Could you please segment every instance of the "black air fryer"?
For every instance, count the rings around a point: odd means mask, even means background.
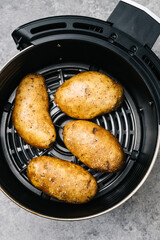
[[[159,127],[160,121],[160,61],[151,50],[160,33],[160,20],[138,5],[132,2],[130,4],[124,1],[120,1],[106,22],[94,18],[75,16],[67,16],[51,17],[30,22],[16,29],[12,34],[14,40],[20,53],[8,62],[0,72],[0,117],[1,121],[0,132],[0,189],[14,202],[30,212],[49,218],[59,220],[78,220],[90,218],[107,212],[122,204],[136,192],[147,178],[155,162],[158,153],[160,140],[160,131]],[[126,164],[123,170],[116,173],[106,173],[94,171],[83,164],[67,150],[63,142],[63,126],[72,119],[62,112],[54,103],[54,94],[57,88],[66,80],[78,73],[90,70],[99,71],[111,77],[122,85],[124,89],[125,97],[123,104],[116,111],[97,117],[92,121],[113,133],[121,144],[126,154]],[[16,89],[23,77],[29,73],[36,73],[43,74],[46,81],[50,102],[50,114],[56,128],[57,138],[52,148],[41,150],[30,146],[23,141],[14,128],[11,117],[14,103]],[[47,155],[77,163],[89,171],[96,178],[98,185],[98,192],[94,199],[87,203],[78,205],[70,204],[52,198],[32,186],[27,177],[26,170],[28,164],[33,157]]]

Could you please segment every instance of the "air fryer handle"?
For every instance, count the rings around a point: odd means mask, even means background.
[[[153,46],[157,39],[160,34],[160,19],[150,11],[146,8],[142,6],[141,5],[129,0],[122,0],[124,1],[120,1],[114,10],[111,14],[107,21],[109,23],[119,30],[129,35],[135,39],[139,42],[144,46],[147,45],[150,49]]]
[[[60,30],[61,31],[65,30],[66,26],[65,22],[63,17],[59,16],[60,17],[52,17],[44,18],[30,22],[19,27],[12,32],[12,36],[17,46],[18,51],[19,50],[22,50],[31,45],[35,43],[35,42],[40,43],[41,43],[41,39],[45,38],[52,39],[53,34],[58,34]]]

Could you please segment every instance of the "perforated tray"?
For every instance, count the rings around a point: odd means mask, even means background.
[[[123,170],[116,173],[107,173],[94,171],[86,166],[69,151],[64,144],[63,139],[63,128],[67,122],[71,121],[73,120],[59,109],[54,102],[54,95],[57,88],[65,81],[79,72],[90,70],[90,67],[86,65],[72,63],[70,64],[61,64],[50,66],[37,72],[45,76],[50,102],[50,114],[56,129],[57,136],[56,141],[51,148],[42,150],[32,147],[24,142],[22,138],[18,134],[14,128],[11,117],[15,98],[16,88],[9,98],[4,110],[2,117],[1,133],[4,137],[2,140],[2,145],[5,157],[11,169],[16,177],[29,189],[40,196],[56,201],[59,201],[46,195],[39,190],[32,186],[27,177],[26,172],[27,165],[31,159],[38,156],[47,155],[73,162],[80,165],[90,172],[95,178],[98,184],[98,191],[96,198],[105,194],[114,189],[126,176],[132,168],[136,160],[138,152],[140,149],[140,144],[142,135],[140,130],[142,129],[138,113],[135,105],[132,99],[124,88],[125,98],[123,104],[118,109],[118,110],[95,118],[91,120],[106,129],[113,133],[121,144],[126,154],[126,164]]]

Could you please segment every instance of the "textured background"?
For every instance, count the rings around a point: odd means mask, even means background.
[[[151,240],[160,240],[160,181],[160,153],[155,165],[151,173],[145,183],[135,195],[124,204],[118,208],[102,216],[89,220],[77,222],[64,222],[54,221],[38,217],[22,209],[7,198],[4,194],[0,192],[0,240],[22,240],[28,240],[32,239],[37,240],[59,240],[63,239],[70,240],[74,239],[77,240],[102,240],[106,239],[119,240]],[[0,68],[12,57],[17,53],[15,45],[11,37],[11,32],[17,27],[29,21],[44,17],[67,14],[71,14],[88,16],[106,20],[118,2],[118,0],[34,0],[0,0]],[[136,0],[136,2],[146,6],[158,16],[160,17],[160,0]],[[154,52],[160,57],[160,40],[159,38],[153,48]]]

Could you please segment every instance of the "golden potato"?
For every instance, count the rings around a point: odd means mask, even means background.
[[[73,154],[81,161],[89,167],[99,171],[110,172],[114,172],[119,170],[123,167],[124,163],[124,154],[122,148],[120,144],[114,136],[113,134],[96,124],[88,121],[80,120],[72,121],[66,124],[64,128],[63,135],[64,142],[66,146],[70,151]]]
[[[51,144],[55,141],[56,137],[55,127],[52,122],[51,118],[49,114],[49,102],[48,95],[45,83],[45,79],[41,75],[37,74],[30,74],[23,78],[16,92],[15,103],[13,111],[12,118],[14,126],[18,133],[24,140],[27,143],[35,147],[42,149],[49,148]]]
[[[87,202],[92,199],[95,195],[98,189],[96,180],[94,178],[89,172],[78,165],[73,163],[55,158],[47,156],[41,156],[35,158],[31,160],[27,167],[27,175],[32,184],[37,188],[41,190],[48,195],[67,202],[70,203],[78,204]]]
[[[55,102],[62,111],[68,115],[73,118],[80,119],[91,119],[99,115],[104,114],[117,109],[123,101],[123,88],[116,82],[104,74],[99,72],[91,71],[83,72],[76,75],[71,78],[63,83],[57,90],[55,94]]]

